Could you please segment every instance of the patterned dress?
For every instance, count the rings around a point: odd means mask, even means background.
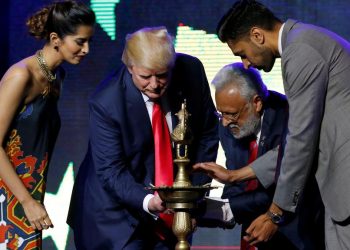
[[[26,105],[22,105],[18,111],[16,116],[10,127],[4,146],[7,154],[18,175],[34,199],[39,200],[42,204],[44,197],[48,163],[50,159],[60,126],[60,118],[58,113],[57,104],[58,96],[51,94],[38,96],[30,103]],[[40,231],[32,229],[21,205],[2,180],[0,178],[0,250],[5,249],[41,249],[42,236]]]

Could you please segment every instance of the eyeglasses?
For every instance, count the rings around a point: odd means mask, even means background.
[[[241,114],[247,105],[245,105],[237,112],[232,113],[228,112],[224,112],[214,111],[215,115],[221,120],[224,118],[232,122],[237,122],[241,115]]]

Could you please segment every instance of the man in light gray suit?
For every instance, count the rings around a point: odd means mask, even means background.
[[[315,174],[325,207],[325,225],[326,245],[327,249],[350,249],[350,106],[350,44],[339,36],[325,29],[293,20],[288,20],[284,23],[262,4],[251,0],[243,0],[234,4],[227,14],[219,22],[217,32],[220,40],[227,43],[234,55],[241,57],[242,61],[246,68],[253,67],[269,72],[272,68],[276,58],[281,57],[284,86],[290,109],[287,140],[279,178],[273,201],[267,213],[257,218],[247,230],[247,239],[252,244],[267,240],[271,237],[287,212],[295,212],[300,197],[310,174]]]

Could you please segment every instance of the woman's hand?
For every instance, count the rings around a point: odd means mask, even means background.
[[[49,227],[53,227],[53,225],[48,215],[44,206],[32,198],[22,202],[22,206],[24,210],[25,214],[31,225],[34,230],[36,229],[39,230],[48,229]]]

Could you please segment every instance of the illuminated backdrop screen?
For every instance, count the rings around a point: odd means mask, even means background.
[[[74,176],[84,156],[87,145],[87,100],[97,84],[110,73],[118,68],[121,64],[120,56],[124,43],[125,35],[145,26],[166,26],[175,38],[176,51],[190,54],[199,58],[204,64],[209,82],[220,68],[226,64],[240,60],[232,56],[231,52],[225,44],[221,44],[215,34],[216,25],[219,19],[234,2],[225,0],[108,0],[84,0],[92,7],[96,14],[98,23],[90,50],[90,55],[78,66],[64,65],[67,72],[67,78],[64,85],[59,107],[62,120],[62,127],[49,170],[47,190],[45,204],[56,227],[45,232],[43,245],[44,249],[74,249],[72,235],[65,222]],[[2,26],[2,31],[0,35],[0,74],[4,74],[6,68],[19,60],[32,54],[43,45],[27,35],[25,21],[30,14],[52,1],[36,0],[1,1],[0,19]],[[350,4],[349,0],[298,0],[265,0],[261,2],[266,4],[283,20],[291,18],[316,24],[330,29],[349,39],[350,35],[347,17],[349,16]],[[208,229],[199,229],[193,237],[193,249],[239,249],[239,226],[232,230]],[[280,65],[280,61],[276,61],[276,65],[270,74],[262,74],[268,88],[283,92]],[[224,165],[224,157],[221,150],[217,161]],[[221,191],[211,192],[211,196],[219,196]]]

